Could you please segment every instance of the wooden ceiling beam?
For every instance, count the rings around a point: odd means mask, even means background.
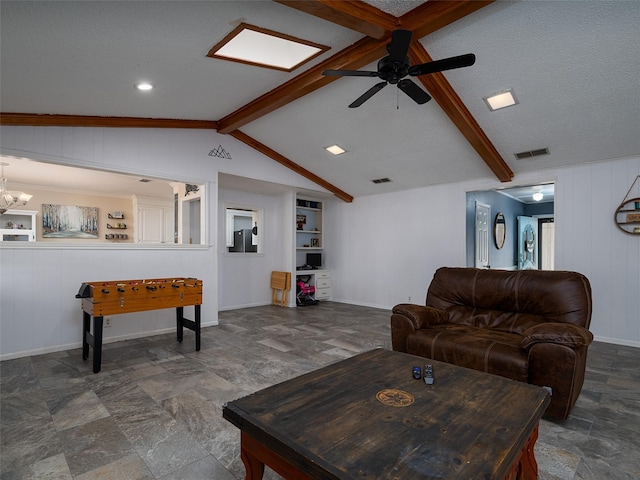
[[[237,129],[229,133],[233,137],[295,172],[321,186],[331,192],[337,197],[346,202],[352,202],[354,197],[347,193],[284,156],[253,138]]]
[[[79,127],[137,128],[167,128],[190,129],[209,129],[216,130],[218,126],[217,121],[153,118],[131,117],[114,117],[71,115],[15,113],[1,112],[0,117],[0,124],[18,126],[56,126]]]
[[[408,54],[413,65],[433,61],[418,40],[491,3],[496,0],[450,0],[428,1],[403,16],[396,18],[360,0],[343,1],[327,0],[273,0],[279,3],[362,33],[367,37],[237,110],[218,121],[79,116],[69,115],[47,115],[4,113],[0,114],[0,124],[11,125],[158,128],[192,128],[215,129],[220,133],[227,133],[330,191],[345,201],[351,202],[353,197],[263,144],[236,129],[340,78],[323,76],[322,71],[328,69],[358,69],[377,60],[387,54],[386,43],[391,32],[397,28],[412,30],[414,40]],[[482,158],[501,181],[510,181],[513,174],[442,73],[417,77]]]
[[[500,181],[507,182],[513,178],[514,174],[469,111],[462,101],[441,72],[415,77],[422,83],[433,98],[439,105]],[[410,62],[414,65],[430,62],[432,58],[419,42],[413,42],[409,51]]]
[[[392,31],[398,27],[398,19],[392,15],[382,11],[360,0],[343,1],[327,0],[273,0],[276,2],[339,25],[361,33],[369,37],[379,40],[383,40],[389,37]]]
[[[329,69],[357,69],[377,60],[387,52],[385,46],[375,39],[366,37],[343,50],[326,60],[249,103],[218,121],[218,132],[224,134],[229,133],[279,108],[340,78],[336,77],[323,76],[322,71]]]
[[[463,1],[457,0],[439,0],[425,2],[398,19],[399,28],[409,30],[413,32],[413,39],[418,40],[474,12],[494,2],[496,0],[467,0]]]

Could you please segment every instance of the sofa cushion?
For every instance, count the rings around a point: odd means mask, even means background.
[[[519,271],[508,271],[442,267],[436,272],[427,292],[426,305],[448,312],[451,322],[482,328],[486,327],[503,331],[523,334],[525,330],[537,323],[558,322],[589,327],[591,316],[591,288],[585,276],[575,272],[527,270]]]
[[[517,334],[458,324],[444,324],[422,329],[409,334],[406,341],[408,353],[497,375],[523,382],[528,382],[528,354],[521,346],[522,336]]]

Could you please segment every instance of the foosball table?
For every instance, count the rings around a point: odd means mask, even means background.
[[[83,321],[82,343],[83,347],[83,359],[87,361],[89,354],[89,346],[93,347],[93,372],[98,373],[101,368],[103,333],[103,321],[105,316],[168,308],[176,308],[177,341],[182,342],[184,328],[194,331],[196,351],[200,351],[201,334],[202,281],[194,278],[160,278],[155,279],[94,282],[86,282],[82,284],[76,298],[82,299]],[[193,305],[195,309],[195,319],[191,320],[184,317],[184,307]],[[91,333],[91,318],[93,318],[93,333]]]

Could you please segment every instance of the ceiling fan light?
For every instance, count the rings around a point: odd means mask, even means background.
[[[515,105],[519,103],[512,90],[510,89],[503,92],[486,97],[484,99],[490,110],[493,111]]]
[[[340,155],[346,152],[343,148],[338,145],[332,145],[324,148],[326,150],[334,155]]]

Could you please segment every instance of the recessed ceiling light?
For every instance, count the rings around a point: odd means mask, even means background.
[[[154,87],[154,85],[150,83],[146,82],[142,82],[137,84],[136,83],[135,87],[137,90],[144,91],[149,91],[153,89]]]
[[[484,98],[484,100],[487,104],[490,110],[493,111],[515,105],[519,103],[511,89]]]
[[[304,40],[266,29],[242,23],[219,43],[213,46],[206,56],[231,61],[291,72],[301,65],[328,50],[329,47]]]
[[[334,155],[339,155],[345,153],[346,150],[345,150],[341,147],[337,145],[333,145],[331,146],[325,147],[325,149]]]

